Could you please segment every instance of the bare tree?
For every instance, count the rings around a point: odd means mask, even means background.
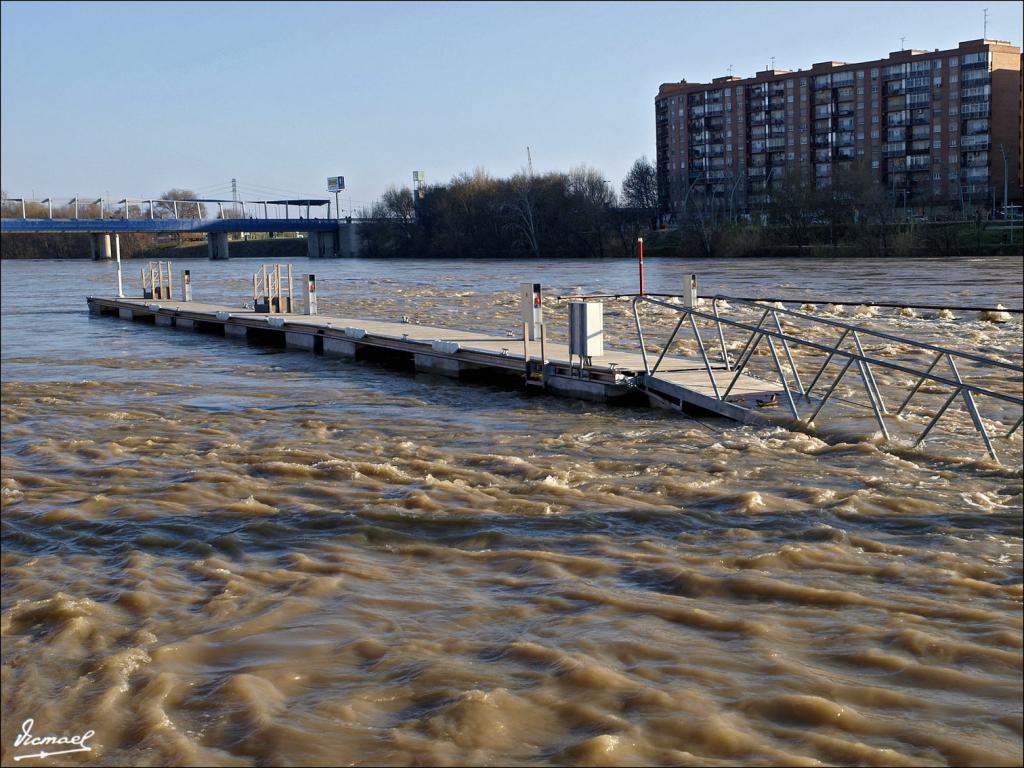
[[[644,156],[634,162],[622,183],[622,201],[625,206],[653,212],[657,209],[658,201],[656,169],[654,165]]]
[[[181,202],[176,205],[173,201],[193,201],[197,196],[195,192],[185,189],[174,188],[161,194],[160,201],[154,202],[154,217],[164,219],[168,218],[197,219],[202,218],[201,204],[193,202]]]
[[[772,220],[781,225],[788,231],[790,242],[800,248],[808,244],[811,227],[818,216],[818,201],[815,188],[806,180],[800,172],[794,169],[787,173],[780,185],[774,185],[771,191],[768,211]]]
[[[513,229],[525,239],[532,254],[536,258],[540,258],[540,248],[537,224],[534,213],[535,197],[536,193],[533,173],[521,173],[511,178],[511,189],[513,193],[510,202],[502,207],[503,211],[511,215]]]

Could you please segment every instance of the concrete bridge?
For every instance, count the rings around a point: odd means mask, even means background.
[[[205,233],[210,259],[229,259],[228,234],[258,232],[264,233],[285,232],[303,233],[306,237],[308,255],[312,258],[357,255],[359,250],[358,227],[363,220],[350,217],[339,219],[330,217],[330,201],[317,199],[300,199],[249,201],[206,199],[169,200],[119,200],[115,206],[102,199],[80,204],[79,198],[70,198],[54,211],[54,199],[31,200],[24,198],[8,198],[3,201],[0,234],[81,233],[91,235],[93,259],[104,260],[120,253],[119,233]],[[212,218],[207,216],[211,205],[217,205],[218,215]],[[327,218],[319,217],[319,208],[327,205]]]

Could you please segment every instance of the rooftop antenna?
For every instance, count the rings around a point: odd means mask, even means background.
[[[771,57],[771,65],[770,67],[773,71],[775,68],[775,56]]]
[[[531,178],[533,174],[532,158],[529,146],[527,146],[528,166],[528,173]]]
[[[905,40],[905,36],[904,36],[900,38],[901,42],[901,51],[906,49],[904,44]]]
[[[983,38],[987,40],[987,24],[989,8],[985,8],[983,11],[984,26],[983,27]]]
[[[731,63],[728,67],[728,71],[730,78],[733,74],[734,69],[732,64]]]

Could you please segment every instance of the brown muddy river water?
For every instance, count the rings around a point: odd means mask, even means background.
[[[940,436],[920,449],[883,445],[877,436],[840,440],[640,408],[617,408],[419,376],[407,371],[256,346],[206,335],[88,316],[84,296],[112,293],[113,266],[93,263],[2,263],[2,760],[5,765],[419,765],[507,764],[687,765],[1020,765],[1022,758],[1022,435],[997,442],[1002,464],[989,460],[961,407],[950,413]],[[518,282],[541,281],[547,293],[633,291],[636,266],[628,262],[388,262],[357,260],[315,263],[323,312],[502,332],[516,325]],[[954,261],[650,261],[648,290],[678,291],[684,270],[698,272],[702,292],[947,304],[1022,303],[1020,259]],[[859,322],[1021,364],[1021,321],[987,323],[973,313],[903,315],[888,309]],[[239,304],[248,297],[255,261],[174,263],[193,272],[196,298]],[[93,752],[14,762],[35,750],[14,743],[30,717],[33,736],[84,734]],[[609,347],[630,344],[628,303],[609,302],[605,313]],[[564,328],[565,308],[547,299],[553,335]],[[651,309],[648,321],[669,331],[674,318]],[[125,268],[129,295],[138,292],[137,263]],[[888,392],[906,385],[890,377],[879,383]],[[986,416],[1009,427],[998,407]]]

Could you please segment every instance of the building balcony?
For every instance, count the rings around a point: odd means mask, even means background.
[[[986,133],[985,135],[965,136],[960,138],[960,145],[963,150],[981,150],[990,148],[990,138]]]
[[[988,70],[988,58],[986,57],[977,61],[965,61],[960,64],[961,71],[965,71],[973,69],[983,69]]]
[[[960,110],[961,116],[978,117],[985,117],[989,116],[991,105],[987,100],[983,102],[961,104]]]

